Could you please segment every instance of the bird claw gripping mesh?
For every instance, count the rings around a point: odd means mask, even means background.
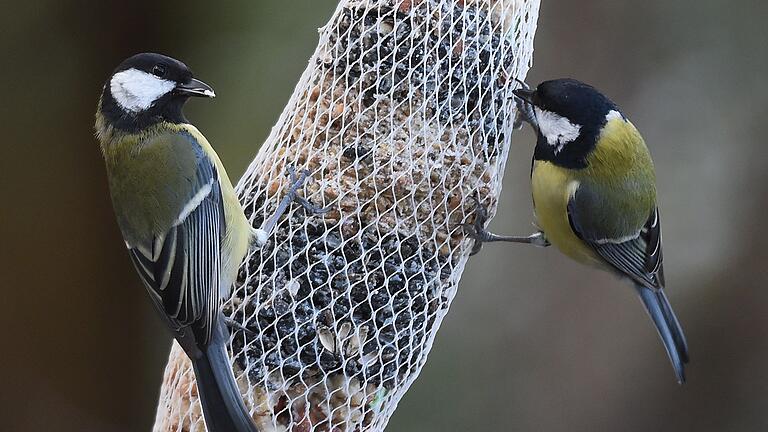
[[[288,167],[310,172],[298,195],[328,212],[306,212],[295,200],[261,245],[250,250],[224,311],[231,319],[233,368],[245,400],[260,431],[382,431],[398,403],[423,366],[439,326],[447,312],[473,244],[462,227],[474,219],[473,193],[494,213],[516,114],[511,92],[528,71],[538,10],[537,0],[342,0],[327,26],[320,29],[319,45],[279,120],[239,184],[238,191],[252,225],[259,228],[271,216],[292,183],[286,174]],[[154,431],[204,431],[192,370],[182,351],[174,344],[165,374]]]

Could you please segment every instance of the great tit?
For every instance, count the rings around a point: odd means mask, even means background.
[[[257,432],[236,383],[225,347],[230,335],[220,309],[223,300],[228,298],[240,264],[246,254],[254,232],[251,228],[220,159],[204,136],[185,117],[182,110],[189,97],[215,97],[213,88],[194,78],[189,68],[179,61],[159,54],[145,53],[128,58],[116,68],[103,88],[96,115],[96,131],[106,164],[110,190],[116,217],[131,259],[155,306],[192,362],[207,429],[212,432]]]
[[[536,129],[537,137],[531,172],[531,187],[537,225],[541,231],[525,237],[501,236],[485,231],[486,211],[478,202],[478,212],[469,233],[478,240],[474,252],[486,241],[506,241],[548,246],[550,242],[566,255],[579,262],[609,271],[631,281],[657,329],[672,364],[679,384],[685,381],[684,366],[689,360],[687,344],[681,327],[664,292],[664,275],[662,261],[662,236],[656,197],[655,172],[652,160],[643,138],[635,127],[614,103],[593,87],[573,79],[557,79],[541,83],[535,90],[524,87],[514,91],[522,117]]]

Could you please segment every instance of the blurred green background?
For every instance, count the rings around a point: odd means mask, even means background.
[[[765,215],[768,210],[768,148],[764,126],[768,111],[766,1],[652,0],[542,1],[531,82],[568,75],[593,83],[619,103],[645,135],[657,164],[664,230],[668,292],[689,337],[692,358],[687,386],[678,387],[657,336],[632,291],[611,276],[577,266],[552,249],[490,244],[470,261],[460,289],[420,378],[401,402],[388,428],[394,431],[755,431],[768,429],[768,257]],[[317,42],[317,28],[326,22],[336,3],[330,0],[240,1],[217,6],[201,1],[151,1],[109,2],[36,0],[5,2],[0,20],[2,171],[0,274],[2,278],[0,376],[0,429],[10,431],[147,431],[152,423],[159,384],[170,340],[133,273],[112,214],[102,161],[92,131],[93,113],[103,80],[123,58],[140,51],[159,51],[184,60],[220,95],[214,102],[190,104],[187,114],[215,145],[233,179],[239,177],[276,120]],[[527,179],[534,136],[528,131],[517,135],[508,163],[501,207],[492,228],[499,232],[528,233],[532,219]]]

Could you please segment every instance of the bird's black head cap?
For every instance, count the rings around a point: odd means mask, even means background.
[[[153,53],[141,53],[133,56],[125,60],[116,68],[103,88],[100,110],[108,124],[120,130],[128,132],[138,132],[147,127],[162,121],[174,123],[188,123],[183,114],[183,105],[192,96],[215,97],[214,93],[210,86],[194,78],[192,72],[184,63],[164,55]]]
[[[565,78],[542,82],[535,90],[516,90],[515,94],[533,105],[538,125],[538,141],[534,157],[540,160],[549,160],[559,165],[570,168],[585,168],[586,158],[594,148],[604,125],[612,115],[623,117],[618,108],[613,102],[593,87],[575,79]]]

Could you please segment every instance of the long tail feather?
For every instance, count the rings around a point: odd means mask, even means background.
[[[636,284],[636,288],[641,299],[645,306],[648,313],[655,325],[665,347],[666,351],[674,369],[678,382],[681,384],[685,382],[685,374],[684,367],[689,361],[688,349],[686,340],[682,329],[663,290],[659,289],[653,289]]]
[[[192,360],[205,422],[208,432],[258,432],[248,411],[244,404],[242,397],[234,377],[225,347],[228,337],[225,325],[220,322],[214,325],[214,336],[202,356]]]

